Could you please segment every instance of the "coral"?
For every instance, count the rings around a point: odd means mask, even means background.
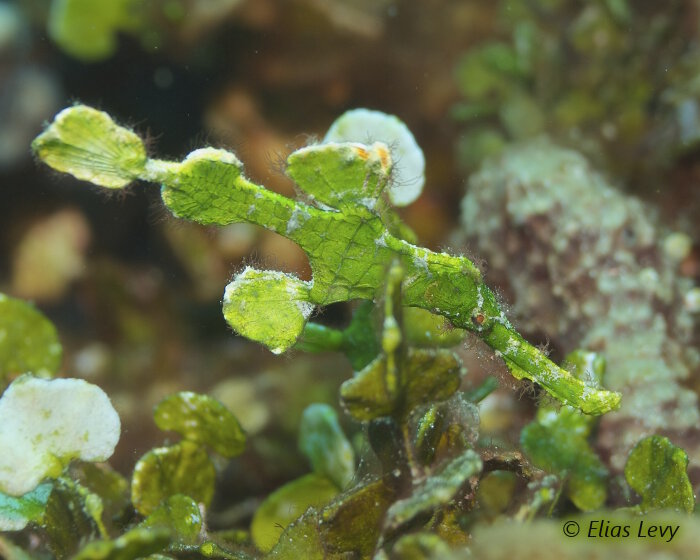
[[[605,385],[624,394],[621,409],[603,418],[595,442],[614,472],[621,472],[631,448],[644,436],[662,432],[690,453],[691,470],[700,467],[699,414],[696,394],[682,384],[699,363],[693,336],[693,320],[682,301],[691,287],[676,275],[676,262],[664,252],[662,230],[651,207],[614,189],[577,153],[542,140],[507,150],[502,157],[488,163],[469,181],[469,190],[463,202],[462,225],[468,237],[489,261],[493,278],[509,286],[521,327],[529,332],[546,332],[556,347],[566,351],[579,347],[601,353],[607,361]]]

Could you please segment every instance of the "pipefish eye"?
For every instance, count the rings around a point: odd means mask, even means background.
[[[474,324],[479,326],[483,324],[486,318],[484,314],[482,313],[478,313],[472,317],[472,320]]]

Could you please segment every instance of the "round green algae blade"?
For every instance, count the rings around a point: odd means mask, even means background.
[[[216,471],[204,447],[186,440],[172,446],[153,449],[140,458],[134,469],[131,492],[133,507],[143,515],[148,515],[155,511],[166,499],[176,494],[182,494],[190,497],[198,503],[204,503],[207,507],[213,497]]]
[[[333,481],[338,488],[343,489],[349,486],[355,474],[355,456],[353,448],[341,428],[336,411],[327,404],[315,403],[308,406],[303,413],[299,429],[299,449],[307,456],[315,473],[320,474]]]
[[[76,555],[72,556],[71,560],[123,560],[141,558],[152,558],[158,553],[167,548],[171,539],[170,532],[167,528],[155,527],[144,528],[140,526],[128,531],[117,538],[109,540],[95,540],[87,543]]]
[[[420,196],[425,182],[425,158],[413,135],[408,128],[398,117],[377,111],[360,108],[348,111],[339,117],[331,126],[324,139],[324,143],[333,142],[360,142],[364,143],[383,142],[390,148],[394,165],[389,193],[390,201],[397,206],[405,206],[410,204]]]
[[[0,388],[4,387],[8,377],[30,372],[39,377],[51,377],[59,368],[62,355],[62,350],[55,327],[46,317],[31,305],[21,300],[0,294]]]
[[[241,453],[245,446],[245,435],[237,419],[223,404],[209,396],[190,392],[181,392],[167,397],[158,404],[154,413],[155,424],[162,430],[166,431],[171,430],[177,432],[190,441],[207,445],[220,455],[230,458]]]
[[[687,474],[688,456],[682,448],[675,446],[667,437],[652,435],[638,442],[629,455],[624,472],[627,482],[642,498],[640,509],[644,512],[655,509],[671,509],[692,513],[695,508],[695,501],[692,486]]]
[[[164,527],[170,529],[175,540],[182,544],[195,544],[202,528],[203,520],[197,503],[188,496],[177,494],[168,498],[145,519],[138,527],[151,528]]]
[[[311,507],[321,507],[329,503],[339,492],[338,487],[325,476],[311,473],[284,485],[268,496],[256,511],[251,524],[251,536],[255,544],[262,552],[269,552],[277,543],[284,529],[298,518]]]

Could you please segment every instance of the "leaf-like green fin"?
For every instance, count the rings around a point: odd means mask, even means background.
[[[692,486],[687,474],[688,457],[684,450],[676,446],[666,437],[654,435],[641,440],[630,453],[624,471],[627,482],[642,498],[640,507],[643,512],[655,509],[667,508],[692,513],[695,507],[695,502]]]
[[[216,472],[206,450],[200,445],[185,440],[173,446],[153,449],[140,458],[135,467],[132,482],[131,496],[134,508],[143,515],[149,515],[158,508],[163,501],[175,494],[183,494],[208,506],[213,496]]]
[[[116,124],[107,113],[82,105],[77,105],[60,112],[48,128],[33,141],[32,149],[43,161],[53,168],[70,174],[77,178],[108,188],[123,188],[143,173],[147,159],[145,148],[141,139],[133,132]]]
[[[237,419],[225,406],[215,399],[206,395],[189,392],[180,392],[167,397],[156,406],[154,413],[154,419],[157,426],[164,431],[171,430],[177,432],[190,441],[208,446],[221,455],[228,458],[236,456],[244,450],[246,438]]]
[[[303,331],[306,322],[315,307],[309,300],[309,283],[300,280],[288,274],[272,271],[261,271],[248,267],[235,278],[226,288],[224,299],[224,317],[231,327],[243,336],[266,345],[274,353],[279,354],[292,347]]]
[[[381,194],[388,180],[392,165],[387,145],[379,143],[368,146],[362,144],[344,143],[329,143],[306,147],[293,152],[288,158],[286,172],[297,184],[304,191],[321,204],[337,208],[358,203],[373,207],[377,199]]]

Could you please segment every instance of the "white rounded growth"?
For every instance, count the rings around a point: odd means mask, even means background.
[[[17,497],[32,490],[46,477],[56,478],[73,458],[88,461],[104,461],[112,455],[120,435],[120,420],[108,397],[99,387],[78,379],[57,379],[49,380],[23,375],[15,380],[7,389],[0,400],[0,491]]]
[[[368,109],[354,109],[343,114],[332,124],[324,139],[324,143],[337,142],[360,142],[364,143],[383,142],[389,146],[394,164],[391,183],[388,194],[392,203],[397,206],[405,206],[413,202],[420,196],[425,182],[425,158],[413,135],[405,124],[395,116]]]

